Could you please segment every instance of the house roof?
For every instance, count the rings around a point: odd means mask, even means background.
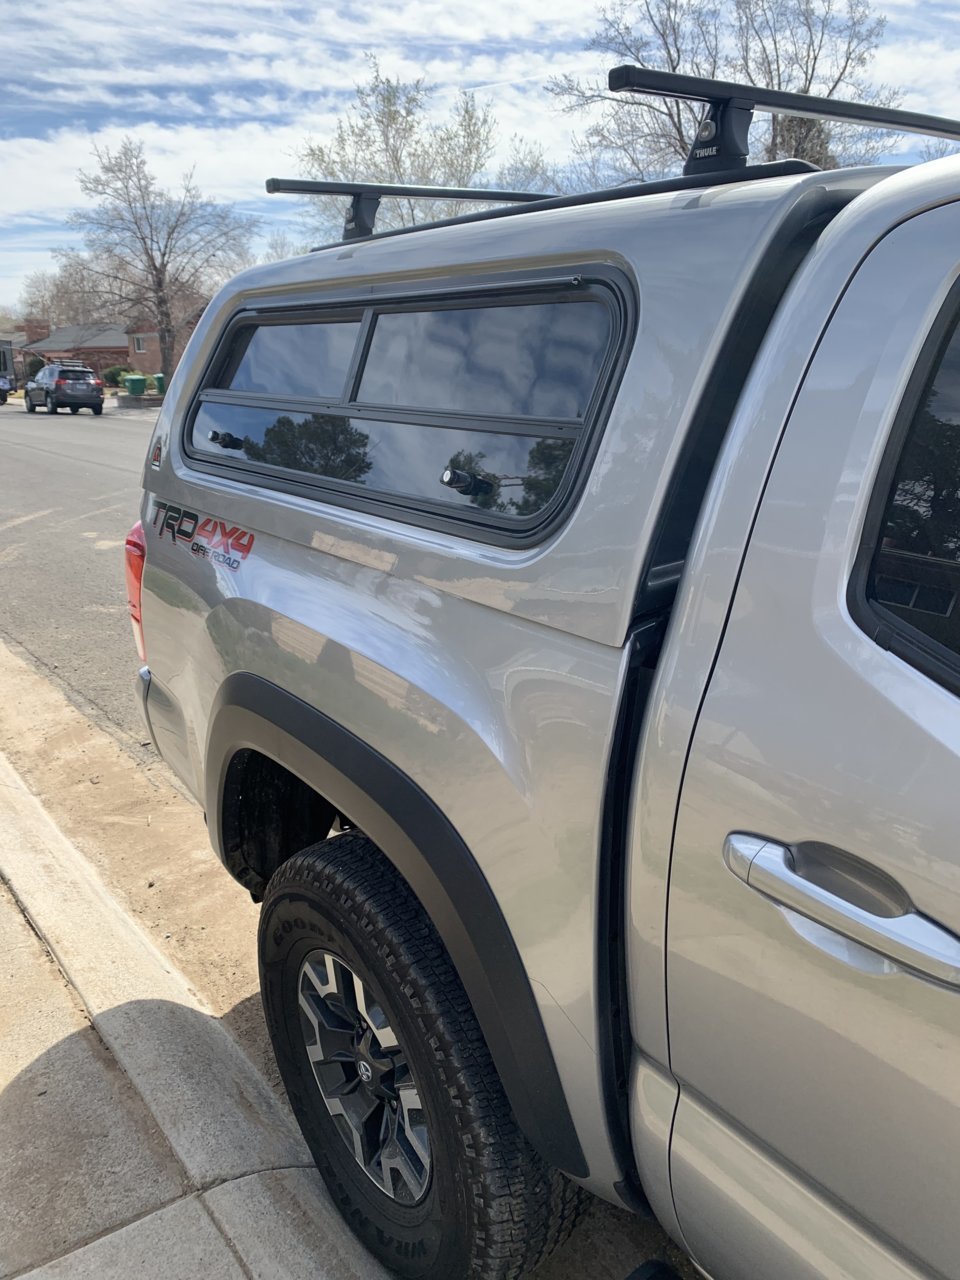
[[[118,325],[79,324],[63,326],[52,331],[50,335],[26,346],[24,350],[40,354],[66,351],[127,349],[128,343],[125,330]]]
[[[10,342],[11,346],[15,349],[22,348],[26,340],[26,333],[22,330],[14,330],[16,331],[5,330],[0,333],[0,341]]]

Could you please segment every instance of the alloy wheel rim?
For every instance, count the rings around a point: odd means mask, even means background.
[[[340,956],[320,949],[310,952],[302,962],[298,978],[298,997],[301,1027],[307,1055],[321,1097],[344,1143],[364,1172],[389,1198],[406,1205],[418,1204],[427,1193],[431,1171],[431,1150],[420,1093],[404,1051],[379,1001],[370,988]]]

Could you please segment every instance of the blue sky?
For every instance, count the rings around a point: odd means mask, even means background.
[[[28,26],[24,0],[0,0],[0,27],[21,53],[6,66],[0,98],[0,306],[14,305],[27,272],[51,267],[50,249],[73,244],[64,218],[81,200],[75,172],[90,165],[93,144],[114,146],[125,133],[143,140],[152,168],[165,185],[175,186],[190,167],[203,192],[267,217],[271,225],[293,224],[294,206],[289,197],[263,197],[263,180],[270,175],[297,176],[296,152],[307,137],[324,138],[366,74],[365,51],[376,53],[385,72],[411,79],[423,75],[438,87],[436,109],[444,112],[461,86],[493,100],[505,143],[515,131],[537,138],[556,159],[564,159],[575,120],[558,112],[542,85],[555,70],[600,75],[609,61],[582,49],[596,24],[596,8],[579,0],[402,0],[368,5],[331,0],[312,6],[266,4],[250,0],[139,0],[134,6],[93,0],[62,0],[20,40],[10,38]],[[889,18],[888,32],[871,72],[874,79],[901,87],[907,108],[960,117],[960,8],[955,0],[895,0],[875,6]]]

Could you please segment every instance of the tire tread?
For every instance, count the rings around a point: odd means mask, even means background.
[[[308,886],[331,900],[359,931],[376,941],[375,950],[393,984],[402,991],[417,1020],[449,1096],[467,1164],[476,1228],[469,1280],[521,1280],[569,1236],[586,1203],[583,1190],[543,1162],[519,1130],[465,990],[435,929],[408,885],[372,842],[360,833],[350,832],[335,836],[292,857],[273,875],[264,902],[279,892]]]

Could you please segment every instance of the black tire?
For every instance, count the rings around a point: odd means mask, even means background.
[[[24,392],[24,404],[26,412],[31,414],[36,412],[36,406],[31,400],[28,393]]]
[[[45,401],[46,412],[49,414],[56,414],[58,410],[58,406],[48,393],[46,396]]]
[[[519,1131],[465,992],[438,935],[407,885],[370,840],[358,833],[344,833],[298,854],[278,870],[267,887],[259,927],[260,990],[276,1058],[295,1116],[333,1198],[356,1235],[393,1272],[410,1280],[514,1280],[534,1267],[569,1234],[584,1204],[584,1192],[544,1164]],[[314,955],[329,956],[354,974],[396,1035],[398,1052],[418,1093],[429,1144],[429,1179],[419,1201],[402,1204],[367,1173],[330,1114],[310,1063],[298,999],[304,972]],[[363,1089],[355,1069],[351,1089]]]
[[[92,411],[95,416],[100,416],[103,411],[102,405],[92,406]]]
[[[69,406],[70,412],[71,414],[75,415],[79,413],[79,406]]]

